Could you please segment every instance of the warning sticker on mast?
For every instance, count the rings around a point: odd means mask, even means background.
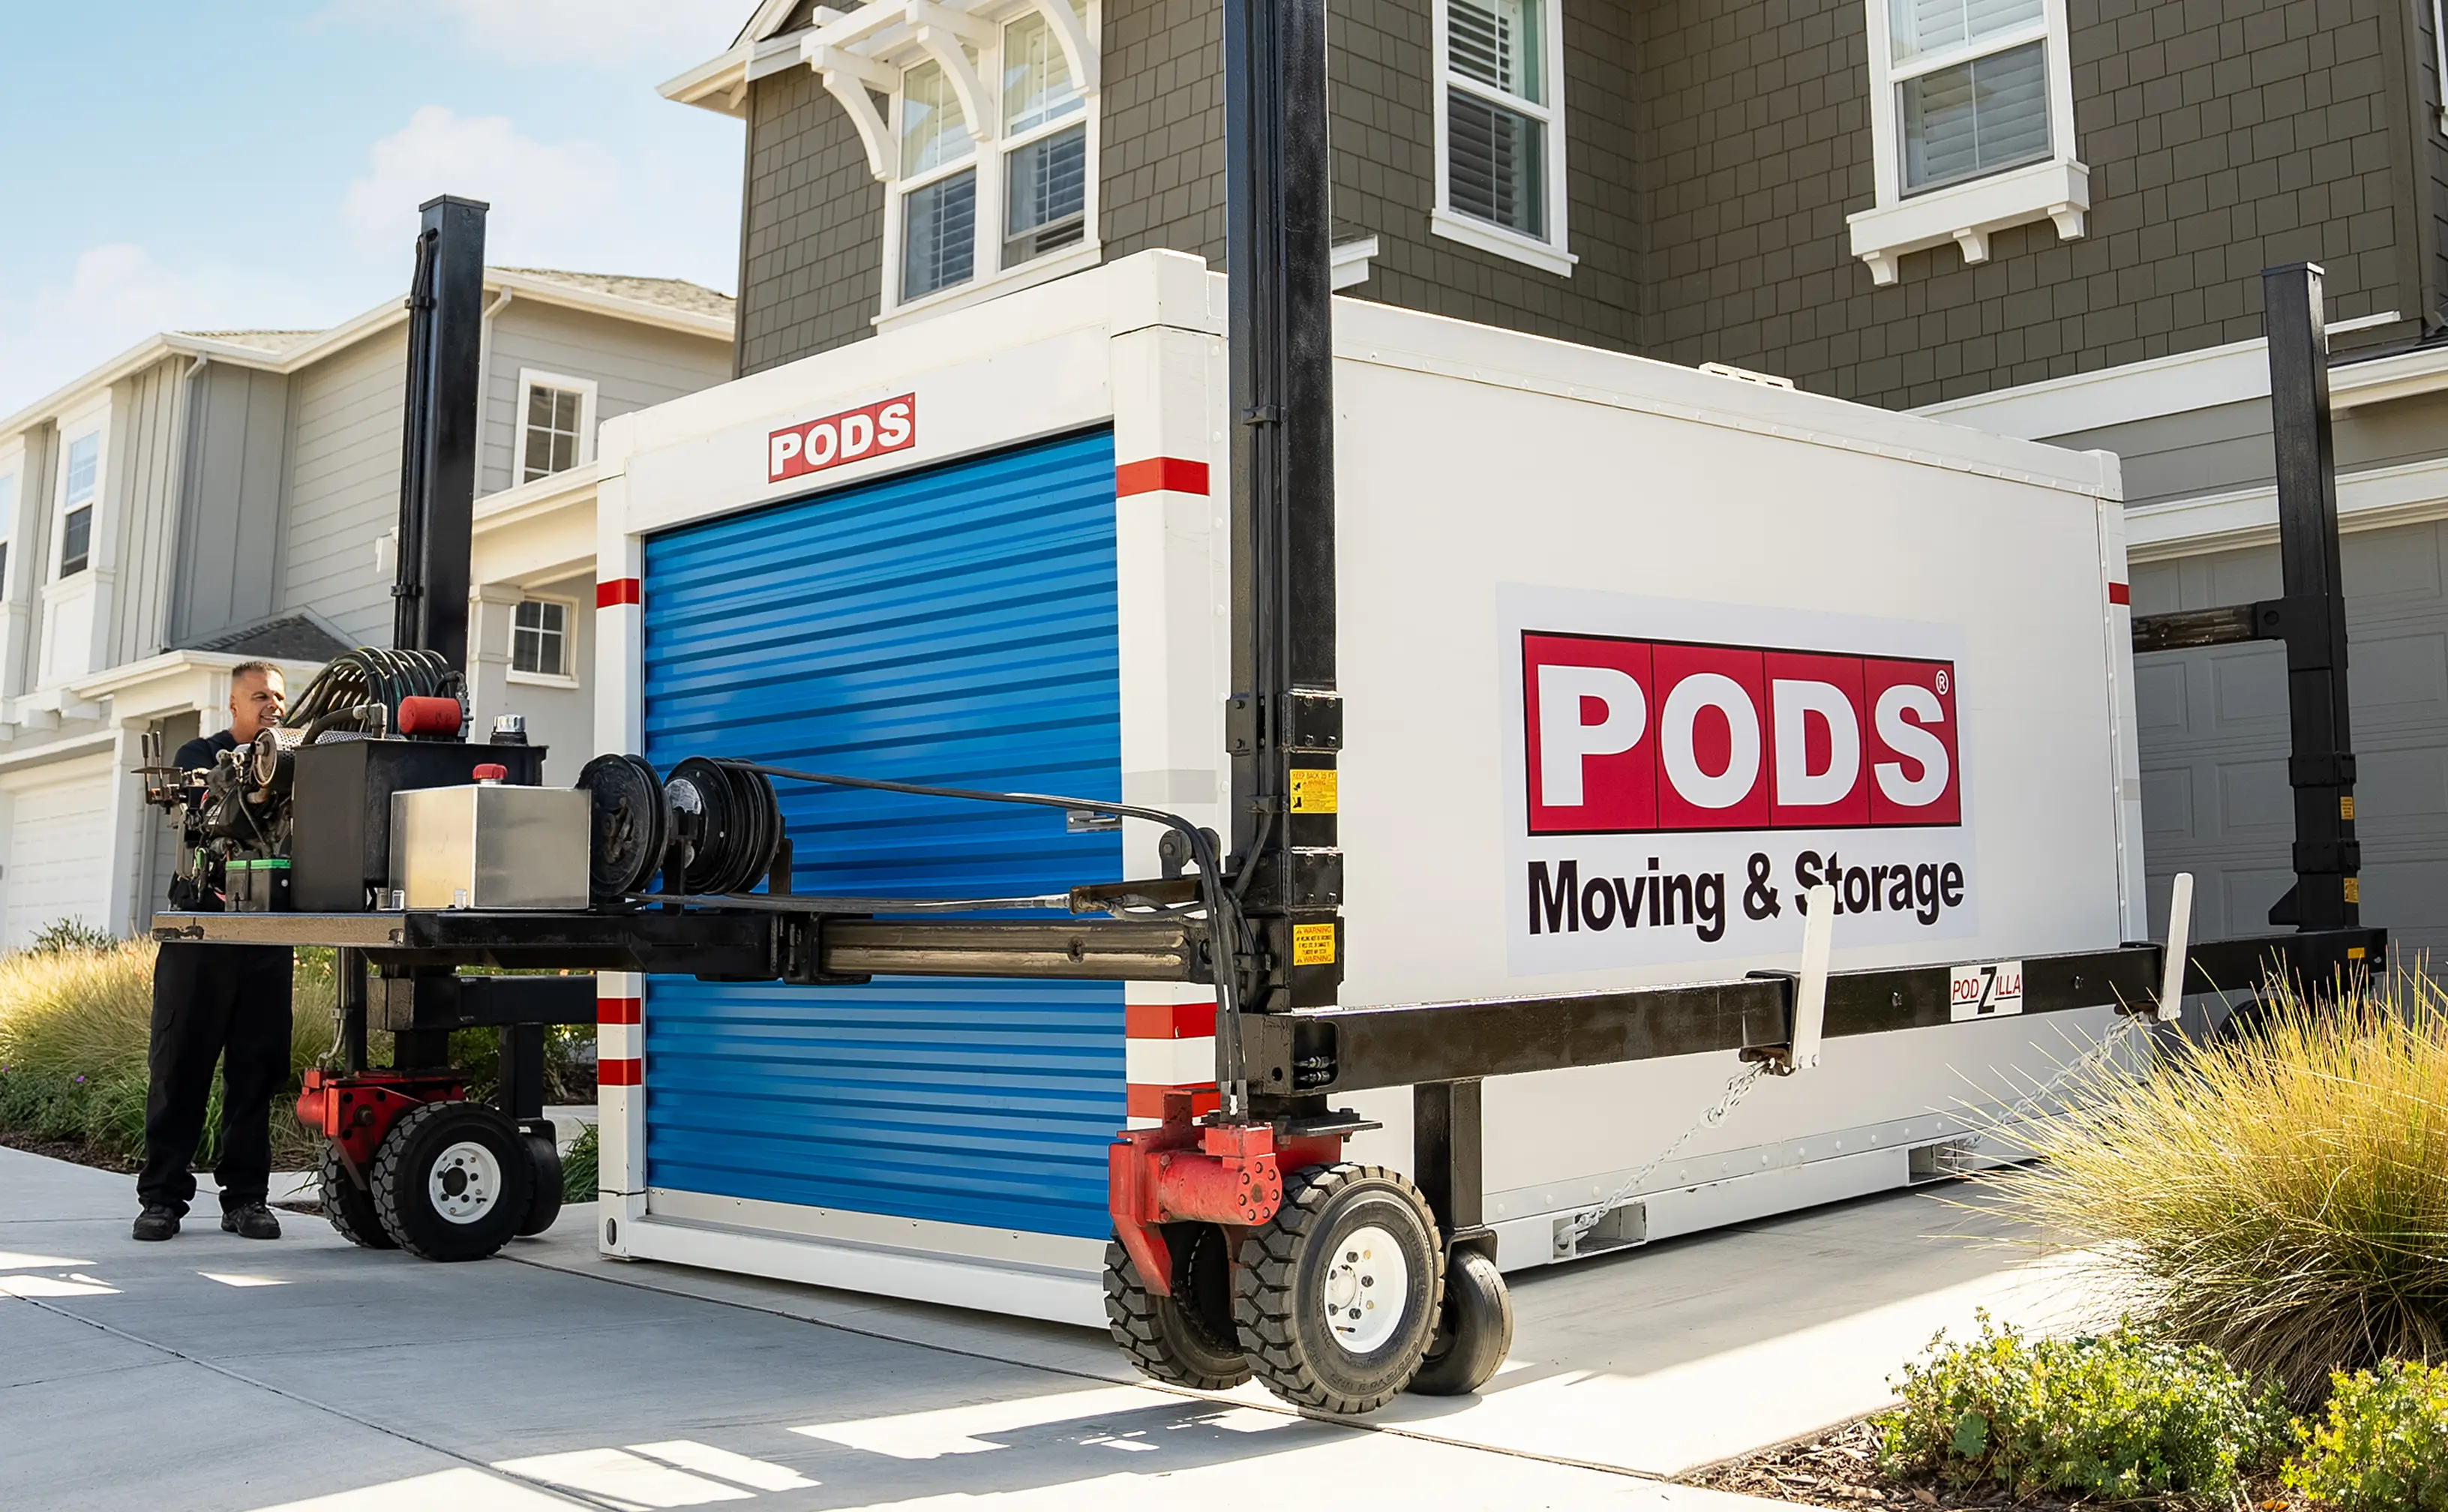
[[[1849,946],[1897,945],[1976,932],[1978,852],[1968,832],[1960,714],[1961,635],[1951,627],[1719,604],[1507,590],[1508,677],[1521,715],[1507,746],[1516,785],[1508,954],[1525,973],[1706,961],[1794,947],[1803,894],[1823,882],[1834,888],[1840,939]]]
[[[769,437],[769,482],[780,482],[911,447],[916,442],[916,406],[913,392],[772,431]]]

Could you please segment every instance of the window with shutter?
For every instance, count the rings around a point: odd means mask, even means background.
[[[1568,275],[1572,259],[1563,251],[1562,117],[1559,85],[1560,49],[1551,0],[1443,0],[1437,9],[1439,75],[1439,206],[1431,225],[1438,233]]]

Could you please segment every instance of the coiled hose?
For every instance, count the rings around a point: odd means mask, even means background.
[[[333,660],[320,671],[283,717],[284,726],[316,730],[353,729],[367,733],[387,732],[403,699],[414,697],[464,698],[465,677],[432,651],[358,647]]]

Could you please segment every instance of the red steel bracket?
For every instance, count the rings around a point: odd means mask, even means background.
[[[1156,1128],[1122,1131],[1109,1149],[1109,1206],[1118,1238],[1128,1252],[1149,1292],[1170,1295],[1173,1259],[1160,1225],[1180,1222],[1208,1222],[1236,1229],[1257,1226],[1272,1217],[1282,1202],[1284,1171],[1334,1162],[1341,1155],[1341,1137],[1304,1138],[1278,1144],[1270,1125],[1194,1126],[1190,1092],[1166,1093],[1163,1122]]]
[[[422,1074],[381,1071],[348,1074],[309,1067],[295,1109],[300,1121],[335,1142],[354,1172],[369,1167],[383,1138],[404,1114],[429,1101],[457,1100],[465,1095],[465,1083],[453,1073]]]

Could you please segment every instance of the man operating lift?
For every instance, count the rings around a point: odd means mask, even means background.
[[[143,1210],[132,1230],[136,1240],[167,1240],[177,1234],[198,1185],[189,1168],[201,1138],[216,1059],[224,1062],[220,1155],[216,1170],[224,1230],[248,1238],[277,1239],[281,1228],[266,1202],[270,1174],[269,1108],[290,1071],[293,953],[289,947],[169,942],[160,945],[154,977],[145,1129],[146,1158],[137,1183]],[[183,744],[174,759],[187,773],[212,768],[220,754],[245,744],[283,717],[286,688],[277,667],[252,660],[232,669],[228,730]],[[172,908],[217,912],[225,907],[223,868],[216,860],[192,883],[173,883]]]

